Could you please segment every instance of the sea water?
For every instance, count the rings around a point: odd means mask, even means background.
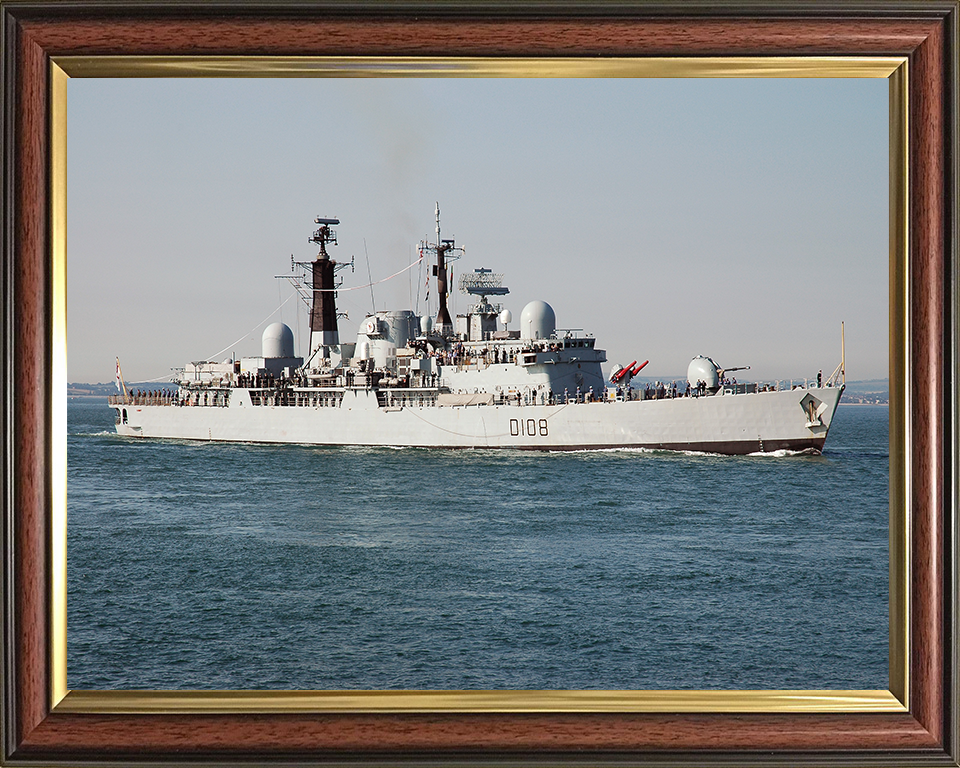
[[[310,447],[129,439],[113,434],[113,411],[101,400],[76,400],[68,407],[68,686],[79,689],[881,689],[888,687],[888,408],[840,405],[823,455],[729,457],[650,451],[547,453]]]

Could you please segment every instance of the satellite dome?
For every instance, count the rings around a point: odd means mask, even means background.
[[[505,309],[500,312],[499,318],[500,322],[506,327],[512,321],[512,314],[509,309]]]
[[[698,381],[704,381],[708,390],[718,390],[720,385],[719,372],[719,367],[712,359],[702,356],[697,356],[690,363],[688,367],[687,380],[691,387],[696,387]]]
[[[294,338],[292,330],[285,324],[277,322],[266,327],[262,335],[262,358],[292,358],[294,354]]]
[[[529,303],[522,310],[520,320],[520,336],[524,339],[544,339],[552,337],[556,329],[556,319],[554,310],[545,302],[537,300]]]

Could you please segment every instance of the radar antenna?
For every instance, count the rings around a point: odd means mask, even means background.
[[[337,234],[332,228],[340,223],[339,218],[326,218],[317,216],[313,223],[321,225],[308,240],[319,248],[316,260],[309,262],[297,261],[291,253],[291,275],[276,275],[275,278],[288,280],[296,289],[307,308],[311,308],[317,293],[322,291],[334,293],[343,285],[343,278],[338,276],[326,287],[314,281],[314,263],[318,261],[330,261],[334,275],[348,268],[355,272],[355,260],[352,255],[349,262],[332,261],[326,249],[327,244],[337,245]],[[337,312],[337,317],[346,317],[345,313]]]
[[[336,218],[325,218],[317,216],[313,223],[321,225],[308,240],[318,245],[319,249],[318,258],[323,259],[329,259],[326,249],[326,243],[337,244],[337,237],[331,226],[339,225],[340,221]]]
[[[471,273],[462,274],[459,279],[458,288],[462,293],[479,297],[479,301],[472,311],[481,314],[491,314],[499,312],[503,308],[499,305],[491,305],[487,300],[487,296],[501,296],[509,293],[509,289],[503,285],[503,274],[493,273],[491,269],[480,268]]]

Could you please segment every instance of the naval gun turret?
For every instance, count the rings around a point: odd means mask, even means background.
[[[720,367],[715,361],[708,357],[702,356],[696,356],[690,363],[688,367],[687,380],[690,386],[696,388],[702,381],[705,392],[716,393],[724,382],[724,374],[739,370],[749,370],[751,366],[738,366],[725,369]]]

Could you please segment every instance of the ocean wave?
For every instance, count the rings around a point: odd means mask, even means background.
[[[815,449],[810,448],[800,450],[780,449],[775,451],[765,452],[754,452],[745,455],[751,457],[765,457],[780,458],[792,456],[811,455],[820,455],[820,452]]]

